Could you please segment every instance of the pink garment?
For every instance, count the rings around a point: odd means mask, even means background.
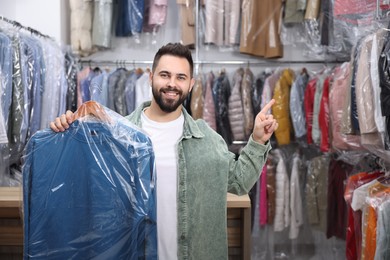
[[[334,74],[333,83],[330,87],[329,92],[329,113],[331,134],[332,138],[331,144],[334,151],[343,150],[363,150],[361,143],[361,138],[359,135],[345,134],[341,132],[342,116],[342,112],[345,106],[345,96],[349,95],[348,88],[350,73],[350,66],[348,62],[345,62],[334,70]]]
[[[168,1],[166,0],[153,0],[151,3],[149,11],[149,17],[148,24],[151,25],[161,25],[165,24],[166,20],[167,13],[167,9]]]
[[[266,225],[268,220],[268,216],[267,211],[268,211],[267,206],[268,208],[267,193],[267,181],[266,183],[267,177],[267,167],[266,163],[263,167],[262,172],[260,178],[260,189],[259,194],[260,192],[260,203],[259,207],[260,211],[259,213],[260,219],[260,225],[262,226]]]
[[[205,43],[213,43],[218,46],[223,46],[223,39],[224,17],[224,0],[205,0],[205,34],[204,32]]]
[[[334,14],[335,16],[344,15],[354,15],[371,12],[374,12],[376,8],[376,0],[335,0],[334,3]]]
[[[214,79],[214,74],[211,72],[207,75],[206,86],[203,109],[203,118],[210,127],[215,130],[217,129],[216,123],[215,110],[215,106],[212,92],[212,88]]]

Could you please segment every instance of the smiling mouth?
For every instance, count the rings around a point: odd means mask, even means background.
[[[171,98],[177,98],[175,97],[179,96],[179,92],[177,91],[163,91],[161,92],[165,95],[164,96]]]

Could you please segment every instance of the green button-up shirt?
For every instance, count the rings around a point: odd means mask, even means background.
[[[178,168],[178,193],[177,204],[178,210],[177,214],[178,222],[178,259],[211,260],[228,259],[227,220],[227,192],[242,195],[248,193],[258,179],[271,146],[269,142],[265,145],[259,144],[250,137],[248,143],[242,150],[237,161],[235,154],[229,151],[227,145],[222,137],[211,128],[202,119],[194,120],[183,108],[184,122],[183,135],[177,144]],[[142,128],[141,121],[141,113],[144,108],[150,106],[150,102],[146,102],[127,117],[131,122]]]

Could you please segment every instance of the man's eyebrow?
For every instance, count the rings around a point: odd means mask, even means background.
[[[172,75],[172,73],[168,71],[164,70],[163,70],[159,72],[159,74],[164,73],[165,74]],[[184,73],[178,73],[174,75],[178,76],[187,77],[188,77],[188,75]]]
[[[172,74],[168,71],[163,70],[158,72],[160,73],[159,74],[163,73],[166,74],[170,74],[168,75]]]
[[[184,73],[180,73],[176,74],[177,76],[188,77],[188,75]]]

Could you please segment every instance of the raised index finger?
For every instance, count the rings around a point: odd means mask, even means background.
[[[274,98],[273,100],[272,98],[269,103],[266,104],[260,112],[261,113],[266,114],[268,110],[272,107],[275,102]]]

